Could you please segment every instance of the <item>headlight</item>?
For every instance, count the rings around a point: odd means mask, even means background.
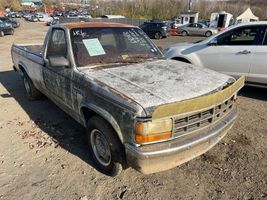
[[[154,120],[150,122],[137,122],[135,126],[135,141],[138,143],[149,143],[151,142],[165,140],[171,138],[172,134],[172,128],[173,126],[172,119],[166,119],[164,120]]]

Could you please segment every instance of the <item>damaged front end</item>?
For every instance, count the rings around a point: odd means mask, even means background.
[[[136,169],[141,172],[147,174],[170,169],[190,160],[206,152],[224,137],[232,126],[237,116],[235,105],[237,93],[244,85],[244,77],[241,77],[231,85],[219,91],[203,96],[178,102],[161,105],[154,110],[150,119],[141,119],[136,122],[135,129],[135,141],[136,145],[126,144],[127,162]]]

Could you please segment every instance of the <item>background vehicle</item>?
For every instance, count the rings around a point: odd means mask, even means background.
[[[37,16],[33,15],[32,14],[28,20],[32,22],[38,22],[39,20]]]
[[[11,50],[14,67],[23,77],[26,91],[30,100],[38,99],[43,93],[81,124],[87,128],[89,150],[96,165],[100,171],[112,176],[117,175],[126,164],[146,174],[169,169],[187,161],[207,151],[223,138],[236,120],[237,112],[234,106],[237,92],[243,85],[243,79],[236,80],[229,76],[207,69],[183,63],[165,59],[160,51],[140,28],[128,25],[113,23],[85,23],[55,25],[50,27],[43,45],[13,45]]]
[[[176,44],[166,48],[165,53],[165,57],[191,63],[200,66],[204,66],[223,73],[231,75],[235,77],[246,76],[246,84],[256,86],[267,87],[267,69],[266,65],[267,61],[267,41],[266,32],[267,22],[250,22],[252,23],[247,23],[236,25],[214,36],[196,44]]]
[[[37,13],[35,16],[37,17],[39,21],[43,22],[47,22],[45,23],[49,22],[53,20],[54,19],[47,14],[43,13]]]
[[[145,22],[145,23],[140,26],[140,27],[150,38],[161,39],[167,37],[168,33],[168,29],[166,24],[163,22]]]
[[[47,22],[46,25],[49,26],[54,25],[59,23],[59,18],[58,17],[54,17],[52,20]]]
[[[8,25],[4,22],[0,20],[0,37],[2,37],[7,34],[13,35],[14,33],[14,29],[9,25]]]
[[[182,26],[178,27],[176,30],[177,34],[180,34],[184,36],[195,35],[197,35],[209,37],[214,34],[218,33],[218,30],[214,28],[210,28],[203,24],[199,23],[192,23]]]
[[[0,17],[0,20],[8,24],[12,24],[10,25],[14,28],[16,28],[20,26],[20,24],[16,19],[12,19],[7,17]]]

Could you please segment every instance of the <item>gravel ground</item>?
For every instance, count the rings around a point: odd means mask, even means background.
[[[13,42],[20,43],[41,43],[47,30],[43,24],[23,22],[21,27],[15,30],[15,36],[6,36],[0,39],[0,129],[0,199],[126,199],[223,199],[267,199],[267,159],[266,155],[267,141],[267,100],[266,89],[246,88],[241,90],[238,103],[239,116],[236,123],[229,133],[223,140],[207,153],[187,163],[168,171],[149,175],[143,175],[130,168],[124,171],[118,177],[112,178],[104,175],[95,170],[87,149],[84,129],[49,100],[45,99],[40,101],[32,102],[27,101],[22,81],[18,74],[12,71],[12,63],[10,55],[10,49]],[[197,37],[182,37],[176,36],[154,42],[161,47],[178,42],[195,41],[202,39]]]

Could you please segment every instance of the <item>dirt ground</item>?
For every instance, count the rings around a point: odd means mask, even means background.
[[[246,199],[250,200],[257,199],[267,199],[267,96],[266,89],[246,88],[241,90],[238,103],[239,116],[237,121],[227,136],[217,145],[207,153],[187,163],[168,171],[149,175],[144,175],[130,168],[122,172],[120,176],[113,178],[104,175],[95,170],[86,146],[85,130],[70,117],[62,111],[48,99],[34,102],[29,102],[26,97],[22,81],[19,75],[12,70],[12,63],[10,53],[10,49],[13,42],[20,43],[31,43],[42,42],[47,29],[43,24],[23,22],[21,27],[15,30],[15,36],[6,36],[0,39],[0,170],[0,199],[84,199],[165,199]],[[199,38],[177,36],[155,42],[161,46],[178,42],[199,40]]]

